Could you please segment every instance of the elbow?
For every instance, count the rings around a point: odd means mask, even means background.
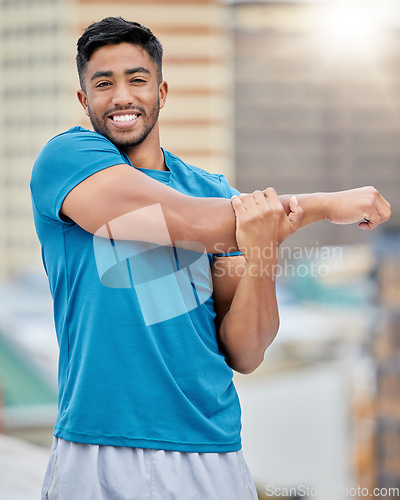
[[[259,364],[255,365],[257,366],[250,366],[242,368],[235,369],[233,370],[243,375],[249,375],[252,373],[258,368]]]
[[[234,359],[227,360],[230,367],[237,372],[246,375],[253,373],[262,363],[264,360],[264,356],[267,349],[271,344],[275,338],[277,334],[279,327],[279,318],[278,323],[273,329],[269,331],[269,334],[266,339],[264,338],[258,345],[254,345],[252,350],[248,351],[244,354],[242,353]]]
[[[258,356],[251,359],[237,361],[233,363],[228,363],[231,368],[235,371],[239,373],[244,375],[248,375],[252,373],[260,366],[264,359],[264,352],[262,356]]]

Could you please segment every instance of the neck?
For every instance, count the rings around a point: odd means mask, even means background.
[[[168,170],[167,166],[166,166],[163,152],[160,145],[158,122],[144,141],[140,144],[134,147],[126,149],[125,152],[129,158],[133,166],[141,168],[159,170]]]

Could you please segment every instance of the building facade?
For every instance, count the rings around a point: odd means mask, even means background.
[[[398,54],[400,15],[399,8],[387,11],[382,22],[379,43],[359,52],[356,41],[332,48],[332,19],[338,27],[344,24],[330,8],[341,2],[271,1],[255,2],[212,0],[119,0],[113,3],[105,0],[0,0],[0,64],[3,81],[0,92],[2,110],[0,152],[0,277],[12,276],[31,266],[40,266],[40,253],[32,221],[28,183],[32,165],[37,154],[49,138],[73,125],[90,126],[75,96],[78,83],[74,61],[76,40],[89,23],[110,15],[136,20],[150,27],[160,39],[165,49],[164,75],[170,86],[168,102],[160,115],[162,144],[189,162],[211,171],[224,173],[239,190],[246,191],[273,186],[279,193],[341,190],[364,185],[375,185],[393,205],[392,224],[399,225],[400,153],[400,60]],[[340,227],[322,223],[299,232],[290,241],[307,245],[372,241],[372,236],[353,227]]]
[[[0,96],[2,111],[0,153],[0,278],[12,277],[28,267],[40,266],[40,252],[32,221],[29,190],[29,181],[32,164],[40,150],[51,137],[74,125],[91,126],[75,96],[78,83],[75,66],[75,53],[76,41],[88,24],[108,16],[119,16],[145,24],[154,32],[164,46],[164,77],[169,83],[170,90],[167,105],[160,114],[162,145],[188,162],[210,171],[223,173],[233,181],[233,143],[231,53],[226,7],[217,0],[121,0],[112,3],[102,0],[0,0],[0,67],[4,80]]]
[[[342,190],[360,186],[375,185],[392,204],[392,224],[400,224],[400,200],[397,194],[400,188],[400,61],[398,49],[400,38],[400,3],[391,1],[358,3],[358,9],[352,1],[309,1],[305,0],[281,1],[264,0],[259,2],[237,1],[232,2],[235,81],[235,163],[237,188],[244,191],[273,186],[280,194]],[[305,245],[371,242],[382,228],[371,235],[352,226],[342,227],[321,223],[299,232],[291,240]]]

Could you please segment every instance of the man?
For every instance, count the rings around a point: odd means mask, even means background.
[[[300,227],[325,218],[339,224],[361,221],[360,228],[371,229],[390,216],[390,206],[373,187],[338,193],[278,197],[272,188],[246,195],[233,191],[223,176],[210,174],[187,164],[159,146],[158,113],[165,105],[169,87],[162,77],[162,47],[148,28],[117,18],[107,18],[88,27],[78,42],[77,63],[81,87],[77,95],[96,132],[76,127],[50,140],[34,165],[31,184],[35,222],[54,303],[55,322],[60,351],[59,374],[59,410],[52,453],[43,486],[42,499],[235,499],[256,498],[255,488],[241,453],[239,402],[232,381],[232,369],[248,374],[262,362],[264,352],[277,333],[279,321],[274,275],[280,243]]]

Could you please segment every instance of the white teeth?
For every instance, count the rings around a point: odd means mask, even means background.
[[[131,114],[127,115],[115,115],[112,117],[113,121],[122,122],[126,122],[135,120],[137,117],[137,115]]]

